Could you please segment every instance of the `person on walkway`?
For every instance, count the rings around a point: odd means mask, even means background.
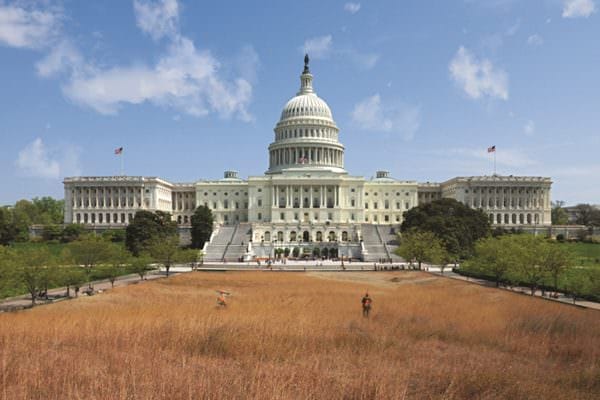
[[[363,317],[368,317],[370,312],[372,303],[372,299],[369,295],[367,291],[366,293],[361,300],[363,311]]]

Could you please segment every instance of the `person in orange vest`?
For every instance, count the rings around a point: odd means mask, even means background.
[[[217,298],[217,306],[221,307],[225,307],[227,306],[226,295],[229,295],[229,293],[225,291],[219,290],[218,291],[219,295]]]

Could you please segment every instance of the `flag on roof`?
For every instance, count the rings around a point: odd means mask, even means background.
[[[117,155],[122,154],[123,150],[123,147],[118,147],[120,148],[116,148],[114,151],[114,154]]]
[[[496,146],[494,145],[495,146],[488,147],[487,151],[488,153],[495,152],[496,150]]]

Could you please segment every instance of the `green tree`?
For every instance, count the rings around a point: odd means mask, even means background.
[[[11,209],[7,207],[0,207],[0,245],[7,245],[12,242],[17,238],[18,232],[18,228],[14,222],[13,213]]]
[[[58,241],[62,236],[63,230],[61,226],[56,224],[47,224],[49,225],[44,225],[42,232],[42,239],[45,241]]]
[[[126,267],[131,261],[131,254],[124,248],[120,246],[116,245],[111,245],[109,248],[108,263],[102,266],[102,270],[103,274],[107,277],[111,284],[111,287],[114,288],[114,284],[117,278],[125,273]]]
[[[151,262],[151,258],[146,254],[142,254],[137,257],[133,257],[131,260],[131,265],[132,271],[140,276],[140,280],[144,280],[144,279],[148,272],[153,269],[150,267]]]
[[[35,214],[32,217],[32,223],[37,224],[62,224],[64,219],[64,200],[57,200],[50,197],[43,197],[41,198],[33,198],[31,202],[35,210]]]
[[[67,251],[66,257],[78,266],[83,266],[89,281],[91,278],[91,274],[94,267],[101,263],[109,262],[111,255],[113,252],[113,245],[105,241],[100,237],[93,235],[89,235],[81,238],[68,244],[66,249]]]
[[[453,199],[444,198],[415,207],[404,213],[404,221],[400,227],[403,233],[415,230],[431,232],[440,239],[448,252],[462,258],[468,257],[473,252],[476,241],[490,234],[490,225],[488,217],[480,210],[473,209]]]
[[[575,206],[576,216],[576,223],[582,225],[590,227],[596,226],[600,226],[600,209],[597,208],[588,204],[579,204]]]
[[[201,205],[195,211],[191,218],[191,224],[192,248],[202,248],[205,242],[209,240],[212,233],[214,220],[211,210],[208,207]]]
[[[551,217],[551,221],[552,225],[567,225],[569,221],[568,213],[566,211],[563,207],[565,203],[564,201],[552,201]]]
[[[180,249],[178,254],[177,261],[183,263],[188,263],[193,271],[198,263],[201,261],[202,255],[202,250],[192,249]]]
[[[67,224],[63,229],[61,235],[61,242],[68,243],[73,241],[79,239],[85,230],[83,225],[79,224]]]
[[[545,240],[541,245],[540,254],[541,258],[540,262],[547,274],[551,277],[553,286],[555,292],[558,292],[559,286],[559,280],[569,267],[573,266],[573,255],[563,246]]]
[[[125,242],[126,238],[126,230],[124,229],[110,229],[102,233],[102,236],[105,240],[110,241],[114,243],[121,243]]]
[[[590,293],[592,289],[592,282],[590,279],[589,271],[582,269],[576,273],[570,274],[565,284],[565,288],[567,293],[571,295],[574,304],[576,304],[577,299],[579,299]]]
[[[488,238],[482,239],[476,243],[474,257],[467,261],[465,265],[465,269],[480,273],[484,275],[493,277],[497,287],[508,278],[508,274],[513,263],[512,254],[513,239],[509,236],[503,236],[498,238]]]
[[[152,212],[143,210],[136,212],[133,221],[126,227],[126,239],[125,241],[126,247],[134,256],[138,256],[143,252],[148,250],[148,246],[150,241],[158,239],[163,239],[177,234],[177,223],[171,220],[171,214],[159,211]]]
[[[157,238],[149,242],[148,251],[155,262],[161,265],[165,268],[167,277],[169,275],[170,269],[173,263],[179,261],[180,250],[179,243],[179,236],[171,236],[166,238]]]
[[[35,247],[21,249],[17,251],[14,259],[19,272],[20,279],[26,288],[31,297],[32,306],[35,306],[35,302],[39,292],[48,285],[49,276],[48,272],[48,268],[54,265],[55,262],[47,246]]]
[[[544,253],[546,250],[544,243],[546,239],[527,234],[513,235],[509,238],[512,242],[510,248],[512,258],[514,273],[518,279],[529,286],[532,296],[548,276],[548,271],[545,267],[544,262]]]
[[[16,256],[13,250],[6,246],[0,246],[0,298],[14,294],[15,288],[20,287],[20,278],[17,272],[16,263]]]
[[[414,230],[408,232],[402,233],[400,237],[400,245],[396,250],[396,254],[412,262],[414,259],[418,264],[418,269],[421,270],[423,262],[435,263],[440,261],[444,250],[442,242],[435,234],[429,231],[422,231]]]
[[[62,267],[61,270],[60,277],[62,284],[66,287],[67,291],[66,295],[70,298],[70,290],[72,286],[75,290],[76,296],[78,295],[79,289],[86,280],[86,275],[84,271],[79,267]]]

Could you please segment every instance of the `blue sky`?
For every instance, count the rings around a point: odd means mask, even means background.
[[[79,1],[0,1],[0,204],[10,204],[21,198],[49,195],[62,198],[62,177],[76,175],[118,175],[121,163],[113,149],[124,146],[125,174],[163,177],[176,183],[221,177],[225,169],[237,169],[242,177],[262,174],[268,167],[267,149],[284,103],[298,91],[304,51],[309,51],[316,92],[328,102],[341,132],[340,139],[346,147],[346,167],[350,174],[369,177],[378,169],[387,169],[398,179],[441,182],[454,176],[492,174],[493,164],[486,147],[496,145],[498,174],[549,176],[554,179],[553,198],[572,204],[580,202],[600,203],[600,17],[598,0],[327,1],[193,1],[189,0]]]

